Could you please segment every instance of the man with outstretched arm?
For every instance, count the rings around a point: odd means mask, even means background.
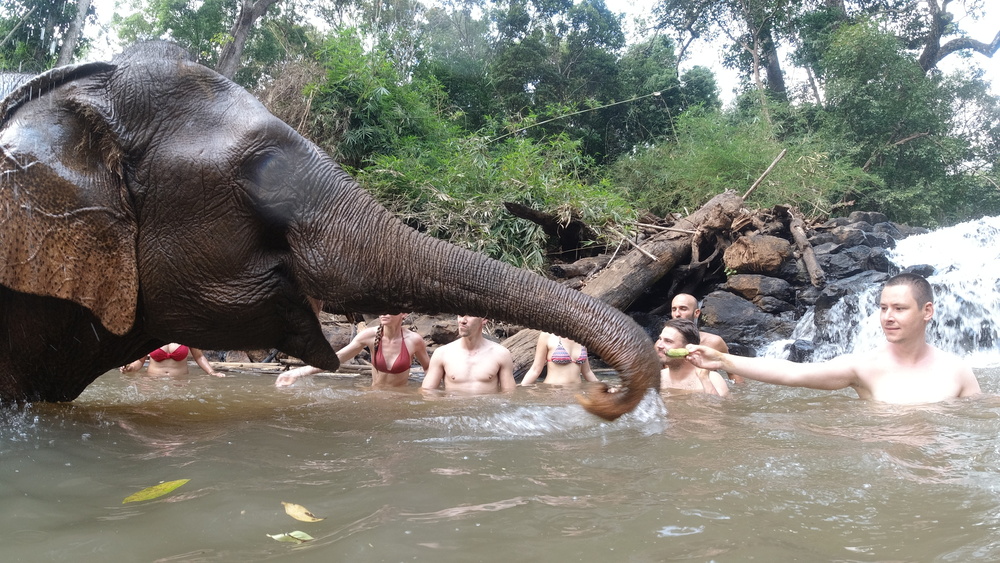
[[[899,404],[933,403],[953,398],[971,396],[980,393],[980,386],[971,368],[961,359],[926,342],[926,328],[934,314],[933,295],[930,284],[921,276],[905,273],[890,278],[883,288],[880,301],[880,321],[887,342],[873,351],[841,356],[823,363],[798,363],[772,358],[749,358],[730,355],[705,346],[688,346],[688,360],[698,367],[713,370],[723,369],[750,379],[776,384],[834,391],[852,386],[860,398]]]

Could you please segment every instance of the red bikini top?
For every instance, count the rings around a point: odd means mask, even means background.
[[[412,361],[408,350],[405,343],[405,338],[401,337],[401,348],[399,354],[394,361],[393,367],[388,367],[384,358],[382,346],[378,346],[374,358],[373,365],[376,370],[383,373],[396,374],[404,372],[410,369]]]
[[[168,352],[162,348],[158,348],[149,353],[149,357],[154,361],[161,362],[170,359],[177,361],[184,361],[187,357],[190,349],[185,345],[180,345],[172,352]]]

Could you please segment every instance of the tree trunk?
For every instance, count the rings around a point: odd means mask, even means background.
[[[64,66],[70,64],[73,59],[73,54],[81,36],[85,23],[86,18],[91,6],[91,0],[78,0],[77,13],[63,40],[56,66]]]
[[[788,100],[786,87],[778,53],[775,46],[770,28],[764,30],[761,44],[763,61],[765,66],[768,90],[773,95],[775,99],[783,102]]]
[[[692,243],[696,237],[705,238],[713,233],[728,230],[743,208],[743,199],[735,192],[726,192],[715,197],[698,210],[675,224],[676,230],[665,231],[649,239],[623,257],[614,261],[606,268],[595,276],[583,289],[584,293],[601,300],[623,311],[650,286],[679,265],[691,259]],[[535,352],[534,348],[538,335],[538,330],[525,329],[503,342],[514,356],[515,374],[521,374],[530,366]],[[646,254],[658,257],[652,261]]]
[[[276,4],[280,0],[242,0],[240,11],[230,32],[232,40],[225,44],[220,55],[216,71],[232,80],[240,66],[240,62],[244,48],[250,32],[257,20],[261,18],[272,5]]]

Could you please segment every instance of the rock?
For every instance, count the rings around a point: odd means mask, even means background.
[[[810,306],[814,305],[821,294],[822,290],[811,285],[808,285],[797,291],[796,300],[799,305]]]
[[[729,344],[736,343],[754,347],[760,346],[779,338],[786,338],[793,332],[795,321],[778,318],[764,312],[751,302],[727,291],[716,291],[705,297],[702,307],[701,322],[707,327],[720,336]]]
[[[833,254],[839,252],[845,246],[834,242],[825,242],[827,243],[815,244],[813,245],[813,249],[814,253],[818,256],[821,254]]]
[[[738,274],[728,278],[726,287],[729,291],[757,304],[760,299],[767,297],[782,301],[794,301],[794,291],[790,283],[783,279],[755,274]]]
[[[900,238],[905,238],[912,235],[919,234],[925,234],[931,232],[928,229],[920,227],[913,227],[903,224],[895,224],[900,233]]]
[[[800,339],[798,339],[786,346],[785,350],[788,354],[788,360],[795,362],[809,362],[812,358],[815,351],[815,345],[812,341]]]
[[[823,254],[817,256],[817,261],[829,280],[848,278],[868,270],[875,270],[881,272],[889,272],[889,262],[884,250],[880,248],[859,245],[853,247],[845,248],[834,254]]]
[[[840,227],[836,227],[829,232],[833,237],[833,241],[846,247],[861,245],[865,244],[868,240],[865,231],[849,226],[844,226]]]
[[[859,230],[863,232],[869,233],[873,231],[873,227],[871,223],[862,220],[849,223],[848,227]]]
[[[883,233],[895,239],[899,239],[902,238],[902,234],[899,228],[894,223],[888,222],[881,222],[873,225],[873,232],[878,233]]]
[[[789,302],[770,296],[764,296],[753,303],[764,312],[771,314],[776,314],[795,310],[795,306]]]
[[[767,235],[752,235],[738,238],[724,253],[723,260],[726,268],[741,273],[752,273],[765,274],[777,271],[792,254],[791,244],[786,240],[778,237]]]
[[[926,264],[922,264],[916,265],[909,266],[903,269],[901,273],[912,273],[926,278],[932,275],[936,272],[936,268],[934,266]]]
[[[833,317],[837,316],[831,312],[833,307],[844,298],[849,296],[853,297],[863,294],[874,286],[879,286],[890,276],[886,273],[874,271],[864,271],[854,276],[828,284],[821,293],[820,297],[816,300],[814,309],[816,333],[813,341],[817,343],[829,342],[842,329],[842,319]],[[857,299],[846,301],[846,309],[843,314],[852,315],[860,309]]]
[[[862,211],[853,211],[847,218],[848,222],[852,223],[862,221],[872,224],[887,222],[888,220],[887,216],[880,212]]]
[[[884,272],[865,271],[848,278],[843,279],[827,284],[822,290],[819,297],[815,300],[816,314],[818,315],[832,306],[844,296],[851,293],[860,293],[874,285],[883,283],[889,276]]]

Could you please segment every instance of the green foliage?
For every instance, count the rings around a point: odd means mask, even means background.
[[[541,144],[523,137],[509,139],[502,143],[490,144],[484,137],[468,136],[437,146],[414,144],[395,154],[379,157],[373,166],[361,172],[358,179],[383,202],[413,226],[432,235],[527,269],[540,270],[545,266],[546,237],[539,226],[509,214],[504,208],[504,202],[516,202],[545,212],[558,214],[565,222],[577,217],[596,229],[633,220],[634,214],[624,195],[607,183],[588,183],[586,179],[593,164],[580,154],[579,143],[558,135]]]
[[[863,173],[849,163],[830,156],[819,138],[801,138],[787,144],[777,140],[764,120],[739,120],[720,112],[690,110],[677,119],[675,141],[656,145],[619,160],[609,170],[610,180],[627,190],[636,204],[662,216],[676,212],[687,214],[727,189],[744,194],[784,148],[788,153],[749,198],[748,204],[768,207],[778,204],[798,204],[807,215],[823,216],[842,200],[879,184],[878,179]]]
[[[968,194],[976,192],[979,181],[969,176],[976,161],[990,160],[991,143],[981,138],[975,142],[974,131],[998,131],[997,101],[985,95],[984,85],[962,76],[946,77],[925,75],[915,60],[903,50],[898,41],[871,23],[841,26],[832,36],[830,44],[821,61],[827,80],[826,127],[838,138],[840,154],[853,160],[856,165],[880,177],[883,183],[880,188],[863,193],[856,204],[861,208],[883,211],[895,220],[930,226],[950,223],[961,219],[960,210],[969,209]],[[982,212],[998,210],[994,196],[978,203]],[[979,126],[969,129],[967,120],[975,114]]]
[[[5,40],[0,46],[0,69],[28,73],[37,73],[47,70],[56,64],[62,37],[66,34],[77,13],[77,3],[72,0],[0,0],[0,40]],[[85,50],[87,42],[83,37],[77,47],[77,51]],[[88,18],[93,19],[93,9],[91,7]]]
[[[362,38],[350,27],[330,35],[315,56],[324,71],[305,93],[313,99],[310,133],[329,152],[349,167],[358,168],[381,155],[391,154],[411,144],[411,139],[419,139],[430,145],[445,141],[452,136],[453,125],[439,115],[438,109],[445,104],[440,85],[433,81],[403,81],[386,53],[375,50],[366,52],[362,45]]]

